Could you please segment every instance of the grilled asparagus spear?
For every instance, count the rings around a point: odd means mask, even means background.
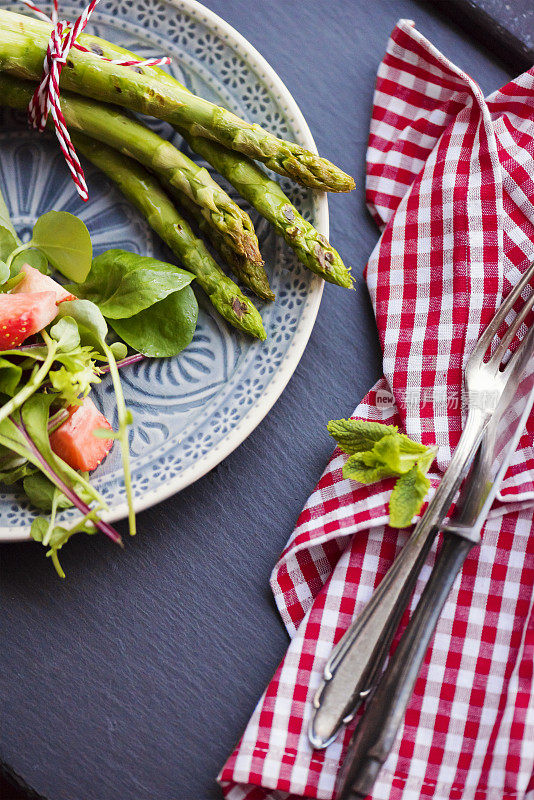
[[[173,195],[187,215],[197,224],[201,232],[207,236],[215,250],[219,253],[238,278],[256,294],[264,300],[273,301],[275,296],[270,287],[267,276],[263,267],[236,253],[236,251],[229,247],[224,238],[220,236],[219,231],[208,223],[200,211],[198,206],[191,201],[190,197],[174,189]]]
[[[162,119],[187,131],[189,135],[207,138],[263,162],[274,171],[315,189],[339,192],[350,191],[354,186],[353,179],[329,161],[314,154],[297,144],[280,139],[255,124],[248,123],[227,110],[192,94],[176,83],[163,82],[157,73],[149,73],[145,70],[137,71],[98,59],[95,55],[72,48],[61,75],[61,85],[65,88],[101,101],[114,103]],[[24,16],[0,10],[0,69],[22,78],[39,80],[51,28],[47,24]]]
[[[135,161],[119,153],[115,150],[80,133],[76,133],[71,137],[76,148],[115,182],[124,195],[144,215],[151,226],[182,262],[185,268],[195,274],[198,284],[204,289],[213,305],[225,319],[235,327],[262,340],[266,338],[260,314],[250,300],[241,292],[239,288],[221,269],[212,257],[201,240],[195,237],[188,224],[180,215],[156,179]]]
[[[179,195],[183,204],[187,199],[195,207],[194,216],[202,218],[204,231],[209,234],[213,229],[213,237],[223,246],[230,266],[239,265],[239,278],[254,292],[264,299],[273,299],[259,250],[257,239],[252,222],[248,216],[211,177],[207,171],[199,166],[171,144],[113,106],[99,104],[92,100],[62,91],[60,103],[67,124],[71,131],[79,131],[110,145],[124,154],[133,157],[158,175],[173,194]],[[26,108],[32,95],[31,84],[0,72],[0,103],[19,109]]]

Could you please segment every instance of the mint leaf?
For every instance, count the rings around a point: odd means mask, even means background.
[[[342,473],[344,478],[349,478],[363,484],[369,484],[374,483],[385,478],[394,477],[398,475],[386,465],[378,463],[366,463],[369,459],[362,458],[361,454],[355,454],[348,459],[343,468]],[[362,454],[365,456],[369,454]]]
[[[424,445],[411,439],[404,434],[399,434],[399,443],[401,452],[407,454],[414,455],[418,455],[426,452],[428,448]]]
[[[400,436],[397,434],[385,436],[375,444],[369,455],[363,454],[378,464],[383,464],[388,466],[393,474],[400,475],[409,470],[413,464],[412,459],[407,467],[406,463],[406,459],[401,457],[400,442]]]
[[[426,452],[419,457],[417,463],[421,471],[426,475],[430,467],[435,459],[437,455],[438,449],[437,447],[427,447]]]
[[[430,486],[430,482],[426,476],[416,464],[411,470],[399,478],[391,494],[389,506],[390,518],[389,522],[391,526],[401,528],[409,526],[413,518],[419,511]]]
[[[366,483],[372,482],[385,477],[400,476],[408,472],[423,456],[419,453],[415,456],[411,454],[403,454],[402,449],[402,439],[400,434],[395,433],[385,435],[373,445],[372,449],[354,454],[347,463],[349,465],[347,472],[352,472],[356,471],[366,476],[364,481],[352,474],[346,476]],[[425,454],[427,448],[423,447],[423,451]],[[372,478],[373,473],[377,476]]]
[[[398,432],[398,428],[374,422],[352,419],[331,420],[327,426],[330,433],[341,448],[351,456],[343,466],[343,477],[364,484],[370,484],[386,478],[396,477],[398,479],[392,492],[389,505],[390,524],[395,527],[407,527],[420,509],[430,485],[426,475],[437,453],[437,447],[427,447]]]
[[[395,426],[390,426],[375,422],[371,422],[357,419],[340,419],[338,420],[332,420],[327,424],[327,428],[330,434],[336,441],[338,445],[342,450],[350,455],[361,452],[371,450],[376,442],[381,440],[385,436],[397,434],[399,429]]]
[[[85,280],[91,267],[92,253],[92,246],[89,232],[83,222],[77,217],[67,212],[51,211],[39,217],[34,226],[30,246],[42,251],[52,265],[70,280],[80,283]]]

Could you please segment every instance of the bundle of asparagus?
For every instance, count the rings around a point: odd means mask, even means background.
[[[294,143],[286,142],[191,93],[170,75],[156,66],[124,67],[98,58],[138,57],[123,48],[94,36],[82,34],[78,41],[92,52],[72,49],[61,76],[61,108],[76,147],[111,178],[194,275],[216,308],[232,325],[261,339],[266,338],[260,316],[254,305],[224,273],[172,203],[169,193],[210,241],[241,282],[264,300],[274,299],[264,268],[251,219],[207,173],[172,144],[129,115],[127,110],[151,115],[173,124],[192,148],[226,178],[274,227],[311,271],[340,286],[351,287],[350,273],[333,247],[300,215],[279,186],[252,159],[260,160],[270,169],[315,189],[334,191],[351,191],[355,181],[334,165]],[[26,108],[39,78],[51,28],[49,23],[0,9],[0,103],[16,108]]]

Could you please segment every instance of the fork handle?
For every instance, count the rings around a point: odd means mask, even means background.
[[[353,800],[364,798],[370,793],[380,770],[393,746],[427,650],[434,633],[441,611],[454,582],[468,554],[476,543],[446,532],[444,542],[418,604],[396,649],[359,723],[351,741],[338,780],[338,800]]]
[[[324,676],[313,702],[314,707],[309,730],[309,738],[313,747],[325,748],[335,737],[342,724],[351,719],[359,705],[372,689],[382,669],[401,618],[408,604],[419,574],[438,531],[480,442],[490,416],[481,409],[474,408],[469,411],[461,438],[443,478],[435,494],[407,542],[368,603],[333,651],[326,665]]]

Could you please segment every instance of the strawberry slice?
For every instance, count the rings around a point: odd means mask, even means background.
[[[94,404],[89,398],[84,398],[82,405],[69,407],[69,418],[55,431],[50,436],[50,443],[53,451],[74,469],[85,471],[94,470],[113,447],[113,439],[104,439],[93,436],[93,430],[98,429],[112,430],[112,427],[104,415],[100,413]]]
[[[67,300],[75,300],[75,296],[69,293],[58,283],[50,277],[41,273],[40,271],[32,267],[28,264],[24,264],[21,268],[19,274],[23,275],[22,279],[13,290],[13,293],[21,293],[54,292],[58,303]]]
[[[49,291],[43,291],[34,293],[5,294],[0,292],[0,348],[7,349],[18,346],[27,338],[43,329],[57,316],[56,293]]]

